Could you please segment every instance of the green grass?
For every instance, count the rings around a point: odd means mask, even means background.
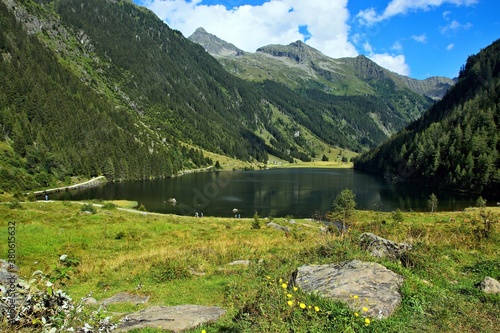
[[[223,306],[228,312],[219,322],[202,327],[210,332],[495,332],[499,318],[500,295],[484,295],[475,286],[487,276],[500,279],[499,225],[495,228],[489,239],[477,240],[474,236],[474,225],[465,221],[478,216],[478,211],[427,213],[403,213],[403,223],[394,223],[390,213],[357,211],[352,231],[343,238],[321,234],[315,222],[297,219],[298,224],[292,225],[278,217],[273,221],[293,228],[290,236],[271,228],[251,229],[252,219],[231,219],[212,217],[196,218],[167,215],[141,215],[118,210],[97,209],[97,214],[90,215],[80,212],[81,205],[61,202],[22,203],[22,209],[11,209],[7,204],[0,205],[0,238],[7,240],[7,222],[16,221],[16,253],[21,276],[30,276],[35,269],[50,273],[58,263],[59,255],[66,254],[80,263],[73,271],[65,289],[76,301],[90,292],[99,300],[123,291],[151,296],[148,305],[167,305],[194,304]],[[402,305],[390,319],[372,320],[366,327],[362,313],[358,317],[344,305],[280,287],[295,269],[304,264],[334,263],[354,259],[379,262],[405,277]],[[404,265],[372,258],[359,248],[357,240],[361,232],[370,232],[397,241],[411,243],[414,247]],[[145,305],[117,304],[108,307],[111,313],[125,313],[142,309]],[[251,260],[250,266],[229,266],[230,262],[241,259]],[[0,257],[6,257],[8,244],[0,241]],[[493,211],[497,220],[500,213],[498,209]],[[153,330],[144,330],[140,332],[160,332]],[[288,305],[288,300],[293,300],[293,306]],[[140,283],[143,289],[135,290]],[[201,327],[191,332],[201,332]],[[457,222],[449,222],[451,216]],[[304,302],[305,310],[299,307]]]

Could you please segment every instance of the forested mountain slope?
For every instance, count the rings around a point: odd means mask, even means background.
[[[353,97],[337,96],[317,87],[291,88],[285,84],[269,80],[250,82],[232,75],[200,46],[184,38],[180,32],[171,29],[150,11],[125,0],[0,0],[1,7],[0,52],[0,127],[3,131],[0,144],[2,150],[0,184],[2,189],[27,189],[46,186],[76,175],[89,176],[103,174],[112,179],[139,179],[168,176],[181,169],[205,166],[212,163],[196,147],[243,160],[264,162],[272,155],[291,161],[298,159],[307,161],[321,154],[328,145],[359,151],[376,145],[416,116],[430,100],[405,90],[404,98],[388,101],[361,93]],[[370,89],[386,90],[386,84],[377,81]],[[231,45],[222,45],[231,51]]]
[[[424,183],[446,188],[478,193],[482,193],[487,197],[500,195],[500,39],[475,55],[469,57],[465,66],[461,69],[457,84],[449,90],[443,99],[432,107],[418,120],[377,148],[358,157],[355,163],[355,168],[384,174],[393,180]]]
[[[3,190],[17,189],[22,190],[47,186],[56,179],[63,180],[72,175],[90,175],[104,174],[112,178],[129,178],[158,177],[171,174],[182,167],[183,161],[180,148],[173,143],[168,147],[149,129],[140,122],[135,114],[127,111],[127,107],[105,98],[86,85],[67,68],[61,65],[56,56],[41,43],[38,38],[26,32],[26,27],[20,19],[15,17],[11,8],[0,2],[0,118],[1,137],[0,186]]]
[[[377,137],[370,143],[376,143],[379,138],[383,140],[416,119],[451,87],[455,83],[451,79],[435,77],[424,80],[418,80],[396,74],[381,67],[366,57],[333,59],[300,41],[285,45],[269,45],[259,48],[255,53],[245,52],[207,32],[203,28],[199,28],[188,38],[201,45],[223,65],[226,70],[239,77],[252,82],[262,82],[271,81],[283,84],[293,91],[316,102],[325,103],[325,98],[339,110],[348,116],[344,117],[348,122],[353,116],[359,124],[374,125]]]

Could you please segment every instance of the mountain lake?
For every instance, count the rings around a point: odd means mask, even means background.
[[[428,211],[427,202],[430,194],[434,192],[439,200],[438,210],[447,211],[461,210],[474,204],[477,197],[469,197],[453,192],[444,192],[407,184],[394,184],[381,177],[350,169],[289,168],[252,171],[233,171],[189,173],[176,177],[156,180],[119,182],[109,183],[101,186],[51,194],[50,198],[56,200],[128,200],[140,202],[146,207],[147,211],[183,215],[200,215],[228,217],[233,216],[252,217],[256,211],[259,216],[309,218],[318,213],[323,214],[330,210],[334,199],[344,189],[351,189],[356,195],[357,209],[385,211],[401,210]]]

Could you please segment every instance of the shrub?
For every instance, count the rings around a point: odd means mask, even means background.
[[[105,311],[101,308],[93,310],[84,307],[84,302],[91,297],[91,293],[78,302],[74,302],[66,292],[59,288],[61,279],[50,279],[40,271],[36,271],[30,280],[24,282],[16,296],[22,298],[13,309],[3,306],[0,307],[0,317],[7,319],[0,322],[0,331],[19,331],[24,328],[28,327],[34,331],[47,332],[60,332],[64,331],[81,332],[95,332],[88,329],[93,327],[99,332],[110,332],[118,326],[111,321],[111,317],[106,315]],[[5,291],[0,291],[1,300],[9,303],[12,296],[7,295]]]
[[[23,209],[23,208],[19,201],[17,200],[13,200],[13,201],[9,203],[9,208],[12,209]]]
[[[140,211],[146,212],[147,210],[143,203],[140,203],[138,207],[136,209]]]
[[[117,206],[116,204],[112,203],[107,203],[103,205],[102,208],[108,210],[112,210],[116,208]]]
[[[251,228],[254,229],[260,229],[261,227],[258,213],[256,212],[255,212]]]
[[[89,212],[93,214],[96,214],[97,212],[96,208],[91,204],[83,204],[80,210],[82,212]]]
[[[392,219],[393,219],[395,223],[400,223],[404,221],[404,217],[400,209],[396,209],[398,210],[392,212]]]

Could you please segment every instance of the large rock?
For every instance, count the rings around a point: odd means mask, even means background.
[[[158,328],[174,332],[180,332],[198,327],[203,324],[213,322],[217,320],[227,312],[220,307],[216,307],[193,305],[181,305],[179,306],[155,306],[130,314],[126,318],[116,331],[119,332],[126,332],[133,329],[152,328]]]
[[[486,277],[480,284],[479,286],[480,290],[484,291],[485,293],[492,294],[499,294],[500,292],[500,282],[490,277]]]
[[[131,294],[125,292],[121,292],[111,297],[100,300],[99,303],[105,305],[115,303],[124,303],[126,302],[136,304],[142,304],[148,302],[149,298],[149,296],[143,296]]]
[[[315,293],[320,296],[343,302],[355,311],[358,311],[365,316],[376,318],[385,318],[391,315],[401,302],[401,297],[399,290],[403,281],[403,277],[389,270],[380,264],[354,260],[349,262],[344,262],[339,264],[319,265],[302,266],[293,274],[292,283],[304,291],[304,292]]]
[[[361,248],[369,252],[373,256],[379,258],[386,258],[394,260],[400,260],[406,252],[412,249],[411,245],[404,243],[397,243],[383,238],[375,235],[372,233],[363,233],[360,237],[360,244]]]

